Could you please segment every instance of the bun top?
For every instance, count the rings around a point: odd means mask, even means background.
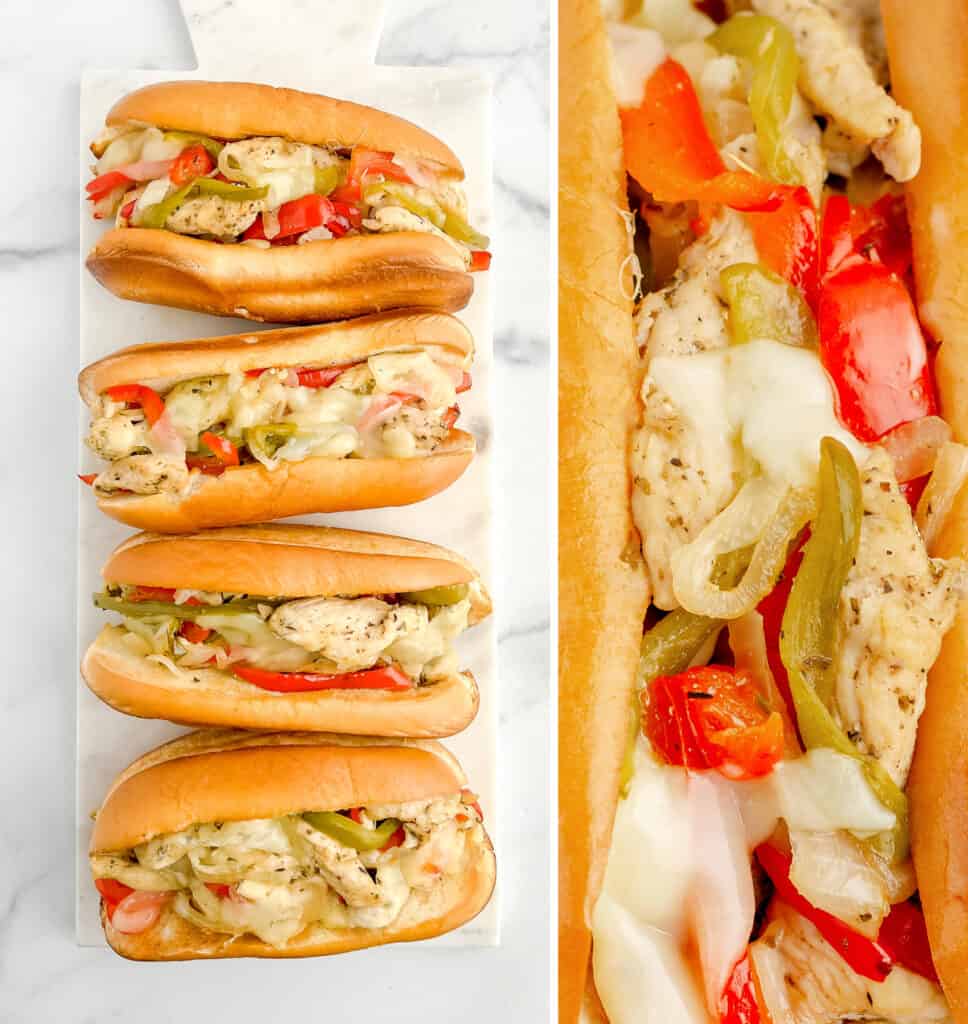
[[[438,742],[401,739],[382,739],[312,733],[268,733],[213,729],[189,733],[146,754],[126,769],[114,782],[98,812],[89,848],[91,855],[127,849],[163,833],[177,832],[195,823],[269,818],[311,810],[338,810],[374,803],[401,803],[453,794],[464,786],[466,780],[456,759]]]
[[[462,165],[451,149],[433,135],[402,118],[360,104],[295,90],[251,83],[195,81],[165,82],[147,86],[126,95],[111,108],[105,120],[108,126],[134,121],[164,128],[197,133],[228,141],[254,136],[278,136],[301,143],[342,148],[358,146],[404,154],[435,164],[461,179],[464,175]]]
[[[79,392],[89,406],[109,387],[137,382],[161,386],[171,381],[273,367],[336,366],[358,361],[379,353],[417,349],[437,349],[452,360],[466,366],[473,354],[473,339],[462,321],[448,314],[427,310],[418,310],[405,313],[384,313],[316,326],[287,328],[176,342],[158,342],[135,345],[118,351],[85,368],[78,378]]]
[[[398,593],[473,581],[478,573],[460,556],[438,546],[406,538],[325,527],[291,524],[271,524],[215,529],[187,535],[138,534],[124,541],[112,554],[101,571],[106,582],[113,583],[246,594],[269,597],[295,597]]]

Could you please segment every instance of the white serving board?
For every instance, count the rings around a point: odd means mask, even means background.
[[[200,62],[197,72],[90,70],[81,77],[78,202],[80,209],[80,368],[119,348],[135,343],[219,335],[262,329],[262,325],[120,300],[101,287],[82,265],[85,256],[105,227],[91,219],[81,186],[90,178],[87,144],[99,131],[108,108],[123,94],[154,81],[201,78],[266,82],[357,101],[406,117],[442,138],[463,160],[472,221],[486,233],[491,222],[491,85],[487,75],[463,69],[378,67],[373,64],[382,18],[382,0],[355,0],[353,5],[318,4],[307,0],[287,0],[268,5],[260,0],[181,0]],[[475,336],[474,388],[461,399],[462,425],[477,435],[478,453],[470,469],[447,491],[415,506],[300,519],[420,538],[454,549],[475,562],[485,582],[491,582],[490,458],[493,434],[490,388],[493,348],[488,274],[475,274],[475,296],[459,315]],[[109,708],[92,695],[77,674],[76,937],[80,945],[104,945],[87,859],[92,814],[116,774],[142,753],[186,730],[173,724],[130,718]],[[481,709],[474,723],[461,735],[444,741],[460,759],[471,785],[479,794],[501,864],[499,816],[495,789],[498,707],[495,633],[492,619],[468,632],[460,641],[463,663],[473,669],[481,690]],[[99,570],[111,550],[132,531],[101,514],[87,492],[80,495],[78,521],[78,661],[107,618],[92,606],[91,595],[101,587]],[[462,929],[421,945],[437,947],[495,946],[499,940],[499,900],[497,892],[484,913]],[[98,461],[82,442],[89,422],[84,405],[78,398],[78,472],[95,471]]]

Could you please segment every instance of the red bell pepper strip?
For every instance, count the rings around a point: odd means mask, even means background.
[[[779,578],[772,591],[763,598],[757,608],[763,620],[765,644],[769,666],[775,682],[788,710],[789,720],[795,725],[797,719],[795,706],[786,669],[781,657],[779,644],[782,621],[794,579],[800,567],[803,557],[803,547],[810,532],[805,530],[791,551]]]
[[[91,473],[87,474],[77,474],[79,480],[89,486],[93,486],[94,481],[99,474],[97,473]]]
[[[231,886],[223,883],[212,883],[206,882],[204,886],[219,898],[222,899],[228,898],[231,894]]]
[[[735,966],[720,1000],[719,1010],[719,1024],[761,1024],[761,1016],[749,954],[748,952]]]
[[[399,691],[411,689],[414,685],[413,680],[396,665],[383,666],[351,673],[338,674],[277,672],[237,663],[230,670],[239,678],[263,689],[279,692],[305,692],[336,689],[373,689]]]
[[[818,321],[821,359],[837,390],[840,421],[862,442],[872,442],[900,424],[936,413],[937,405],[925,341],[911,297],[902,280],[882,264],[852,256],[824,281],[818,305]]]
[[[124,219],[130,221],[136,202],[136,200],[132,200],[122,206],[121,210],[121,214]]]
[[[130,588],[126,595],[126,600],[133,602],[174,602],[175,588],[170,588],[138,585]],[[200,603],[197,599],[193,599],[195,604]]]
[[[767,712],[761,705],[758,691],[748,675],[731,667],[710,665],[691,669],[677,675],[656,677],[649,685],[644,698],[643,730],[657,752],[669,763],[696,769],[711,768],[732,779],[750,779],[768,774],[783,755],[783,722],[778,712]]]
[[[201,434],[199,440],[212,454],[189,453],[185,460],[189,468],[201,470],[204,475],[220,475],[226,468],[239,465],[239,450],[230,440],[207,431]]]
[[[118,187],[130,184],[133,180],[127,175],[116,169],[94,178],[86,184],[87,199],[94,201],[103,198]]]
[[[154,426],[164,413],[165,409],[164,401],[160,395],[148,386],[137,384],[119,385],[107,388],[105,394],[114,401],[121,402],[132,405],[140,405],[143,410],[149,426]]]
[[[820,253],[820,269],[822,278],[834,273],[851,256],[876,254],[878,260],[903,279],[910,273],[912,262],[912,249],[910,228],[903,196],[886,194],[870,207],[852,206],[844,195],[830,195],[824,207]]]
[[[461,792],[462,797],[471,796],[475,797],[469,804],[469,806],[473,807],[482,821],[484,818],[483,812],[475,794],[468,789],[464,788]]]
[[[930,475],[926,475],[919,478],[899,483],[899,489],[913,511],[917,509],[918,504],[930,478]]]
[[[340,237],[348,230],[342,225],[337,223],[339,219],[344,219],[353,228],[359,229],[362,224],[362,212],[357,205],[336,200],[330,197],[335,217],[328,225],[335,236]]]
[[[802,291],[811,309],[816,309],[818,294],[818,265],[817,261],[818,235],[817,214],[808,190],[801,186],[791,191],[777,210],[770,212],[751,212],[746,215],[751,228],[759,257],[765,265]]]
[[[728,171],[705,126],[700,104],[688,73],[683,66],[670,58],[658,67],[646,82],[643,101],[638,108],[627,108],[620,111],[627,172],[660,202],[704,201],[724,204],[740,210],[775,210],[791,191],[791,186],[782,186],[746,171]]]
[[[406,833],[403,827],[399,826],[390,837],[381,849],[381,852],[400,846],[405,842],[406,837]]]
[[[359,364],[351,363],[321,368],[296,370],[300,386],[311,388],[329,387],[347,370]]]
[[[451,430],[455,425],[460,415],[460,411],[459,406],[455,405],[445,411],[442,417],[441,423],[445,430]]]
[[[352,150],[347,179],[345,183],[329,193],[333,199],[341,203],[359,203],[362,198],[362,186],[365,180],[373,179],[381,176],[387,179],[409,184],[413,183],[405,169],[393,161],[393,153],[373,150],[358,146]]]
[[[471,257],[470,272],[478,272],[487,271],[490,267],[492,256],[490,252],[482,250],[472,252]]]
[[[461,394],[470,390],[472,386],[472,378],[469,372],[463,371],[461,379],[455,390],[457,394]]]
[[[892,970],[893,962],[888,952],[875,941],[859,934],[833,915],[810,904],[799,892],[790,879],[791,855],[768,843],[756,847],[756,857],[775,887],[778,897],[812,923],[855,973],[878,982],[883,982]]]
[[[109,922],[113,919],[114,912],[120,902],[135,890],[114,879],[103,878],[95,880],[95,886],[105,905],[105,909]]]
[[[169,178],[173,184],[180,187],[197,178],[208,174],[215,166],[215,162],[205,147],[199,144],[195,144],[184,149],[174,160],[169,172]]]
[[[906,901],[894,905],[882,924],[878,936],[878,943],[890,956],[894,962],[937,984],[939,983],[930,948],[923,911],[914,902]]]
[[[358,824],[362,824],[362,808],[356,807],[357,808],[352,808],[345,812],[352,820]]]
[[[191,643],[204,643],[212,633],[212,630],[189,620],[184,620],[179,629],[179,634]]]

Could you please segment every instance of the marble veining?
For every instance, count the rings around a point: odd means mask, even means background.
[[[553,824],[548,809],[548,566],[547,528],[548,350],[548,73],[546,4],[534,4],[526,18],[520,4],[389,0],[377,57],[380,64],[443,64],[490,70],[494,83],[494,246],[504,254],[493,273],[495,357],[492,379],[495,454],[492,476],[496,528],[492,583],[499,609],[497,627],[502,675],[501,740],[503,939],[500,949],[440,950],[393,947],[329,961],[132,966],[103,951],[77,948],[73,935],[73,773],[76,462],[77,283],[78,279],[77,103],[80,68],[133,66],[188,69],[194,65],[191,42],[172,0],[141,0],[138,6],[105,0],[96,8],[43,1],[5,5],[0,17],[5,41],[0,78],[10,136],[30,158],[0,193],[0,280],[8,371],[0,384],[0,427],[8,441],[0,467],[6,524],[0,544],[7,580],[3,634],[7,670],[0,698],[2,727],[0,809],[0,1021],[37,1024],[135,1019],[146,1022],[232,1017],[238,1021],[275,1020],[302,1007],[340,1021],[358,1013],[360,995],[403,1021],[544,1020],[548,989],[547,854]],[[192,4],[196,12],[227,4]]]

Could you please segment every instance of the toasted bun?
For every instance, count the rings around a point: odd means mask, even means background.
[[[124,633],[119,627],[106,626],[85,653],[80,670],[92,693],[120,712],[142,718],[163,719],[183,724],[260,729],[344,733],[394,737],[442,737],[461,732],[475,718],[480,696],[472,674],[466,672],[405,692],[370,690],[332,690],[296,693],[273,693],[239,680],[229,672],[212,669],[185,670],[177,678],[169,668],[131,653],[122,640]]]
[[[477,580],[477,573],[464,558],[442,547],[401,537],[326,527],[292,524],[267,525],[219,529],[182,537],[140,534],[129,538],[116,548],[103,567],[102,574],[106,582],[294,598],[298,597],[396,593]],[[486,596],[474,612],[479,619],[491,610]]]
[[[559,1021],[577,1022],[584,997],[591,942],[590,917],[603,877],[617,797],[620,765],[624,753],[642,626],[650,597],[644,567],[638,556],[631,517],[630,442],[637,415],[637,358],[627,266],[631,243],[620,211],[627,208],[626,183],[617,105],[611,86],[610,57],[598,0],[563,0],[559,17],[560,74],[559,217],[559,655],[559,749],[567,752],[559,779]]]
[[[98,507],[107,515],[134,528],[169,533],[184,533],[211,527],[230,526],[313,513],[325,513],[407,505],[424,500],[446,489],[465,472],[474,457],[475,440],[464,431],[452,429],[443,443],[429,455],[408,459],[310,457],[297,462],[283,463],[271,471],[260,463],[250,463],[226,469],[221,475],[202,477],[194,491],[184,497],[168,494],[97,497]]]
[[[466,783],[456,759],[434,742],[326,736],[298,733],[250,733],[227,730],[208,730],[184,736],[144,756],[119,776],[98,813],[90,847],[91,854],[123,850],[163,832],[177,831],[195,822],[270,817],[311,809],[339,809],[376,802],[393,803],[451,794]],[[470,920],[486,905],[494,886],[496,861],[484,829],[467,844],[463,871],[432,891],[413,893],[396,921],[389,928],[333,930],[311,927],[278,950],[251,936],[231,937],[204,930],[166,910],[157,924],[141,935],[124,935],[114,930],[101,907],[101,919],[108,942],[120,955],[137,960],[169,960],[244,956],[285,957],[323,955],[399,941],[411,941],[439,935]]]
[[[473,354],[473,340],[467,328],[456,317],[430,310],[416,310],[405,314],[387,313],[323,325],[289,328],[175,342],[148,343],[126,347],[85,368],[78,377],[79,393],[89,406],[109,387],[137,382],[157,386],[194,377],[241,372],[269,367],[340,366],[383,353],[424,349],[439,351],[443,358],[466,366]]]
[[[320,322],[397,309],[427,307],[450,311],[465,307],[474,289],[461,252],[448,241],[432,234],[417,232],[361,235],[265,249],[242,244],[222,244],[161,229],[115,228],[102,236],[87,257],[86,266],[100,283],[120,298],[252,320],[285,323]]]
[[[225,140],[233,140],[254,136],[276,136],[307,144],[344,148],[356,146],[405,154],[437,165],[450,174],[462,178],[464,170],[455,154],[436,137],[406,120],[371,107],[326,96],[260,84],[229,82],[184,81],[153,84],[126,95],[111,108],[105,120],[109,126],[135,121],[166,129],[193,132]]]
[[[968,152],[964,144],[964,112],[968,107],[968,8],[955,0],[937,0],[929,14],[904,0],[881,0],[889,50],[893,95],[912,113],[923,134],[922,170],[907,187],[920,317],[941,346],[935,366],[943,413],[959,443],[968,444],[968,249],[968,197],[963,186],[968,175]],[[934,962],[957,1024],[968,1023],[968,907],[962,895],[968,890],[968,690],[965,683],[965,665],[968,660],[968,609],[963,605],[929,676],[926,707],[919,724],[916,751],[909,786],[913,853]],[[968,492],[963,488],[946,522],[935,555],[964,558],[968,549]]]
[[[91,855],[127,849],[162,833],[177,832],[194,823],[269,818],[309,810],[337,810],[374,803],[399,803],[448,795],[462,788],[466,781],[458,762],[443,746],[431,740],[393,740],[308,733],[264,732],[210,729],[187,734],[148,752],[119,775],[98,811],[90,845]]]

